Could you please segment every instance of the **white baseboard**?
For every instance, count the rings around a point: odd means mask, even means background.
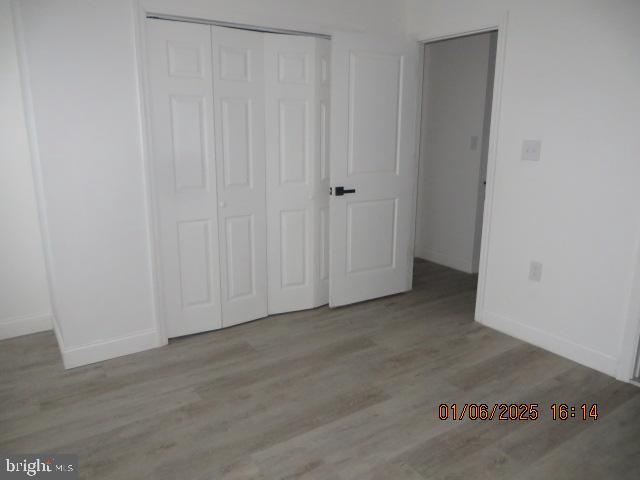
[[[416,256],[432,262],[469,273],[473,273],[473,267],[472,260],[457,257],[453,257],[448,255],[430,250],[425,250],[418,252],[416,250]]]
[[[476,315],[476,321],[485,325],[561,356],[611,376],[615,376],[617,362],[615,358],[541,330],[484,310]]]
[[[165,344],[158,334],[157,330],[145,330],[122,337],[69,348],[63,347],[62,354],[64,366],[68,369],[138,352],[155,348]]]
[[[52,313],[40,313],[40,314],[20,316],[11,317],[0,319],[0,340],[50,330],[52,329]]]

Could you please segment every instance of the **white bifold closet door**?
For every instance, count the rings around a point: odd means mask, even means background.
[[[329,40],[287,35],[265,34],[266,116],[268,234],[269,314],[311,308],[328,303],[328,207],[329,195],[328,131],[329,81],[328,75],[329,57]]]
[[[216,133],[216,156],[219,216],[219,228],[222,288],[222,323],[225,327],[267,316],[267,236],[265,162],[265,117],[264,34],[258,32],[211,26],[213,51],[213,90]]]
[[[152,133],[153,184],[157,206],[157,228],[159,236],[159,259],[162,283],[162,293],[168,338],[222,327],[222,298],[220,286],[219,226],[214,133],[214,119],[211,60],[211,35],[209,26],[167,21],[147,21],[148,70],[151,90],[149,95]]]
[[[234,325],[274,313],[315,307],[328,302],[329,180],[329,48],[327,40],[298,36],[280,35],[182,22],[147,19],[147,30],[152,140],[152,180],[157,206],[160,275],[168,337],[172,337]]]

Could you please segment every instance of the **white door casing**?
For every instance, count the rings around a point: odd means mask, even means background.
[[[203,25],[157,20],[147,20],[147,40],[150,86],[150,102],[154,188],[156,199],[161,262],[162,299],[165,311],[168,338],[219,328],[222,324],[221,315],[216,177],[214,158],[213,115],[210,28]]]
[[[357,190],[352,194],[330,197],[330,306],[338,306],[405,291],[411,289],[412,252],[413,248],[412,228],[416,183],[416,162],[415,147],[417,95],[417,44],[405,38],[347,34],[339,34],[332,37],[331,64],[331,185]]]
[[[221,271],[222,320],[225,327],[267,316],[266,198],[265,169],[264,63],[263,44],[265,34],[251,31],[213,26],[212,30],[213,68],[213,89],[216,133],[217,139],[216,143]]]
[[[318,260],[321,247],[318,226],[320,219],[320,204],[328,205],[328,188],[322,191],[320,162],[322,133],[327,124],[322,123],[322,109],[319,103],[318,43],[327,41],[309,37],[269,34],[265,38],[266,120],[268,232],[269,314],[310,308],[327,303],[328,299],[318,287],[328,279],[321,280]]]

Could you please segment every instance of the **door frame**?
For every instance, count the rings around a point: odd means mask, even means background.
[[[484,323],[484,311],[490,240],[494,203],[494,188],[497,166],[498,143],[500,128],[500,120],[504,71],[505,66],[508,18],[508,11],[499,22],[482,26],[469,30],[457,30],[432,36],[418,38],[419,49],[418,70],[418,97],[421,107],[422,103],[424,56],[424,46],[429,43],[483,33],[493,32],[497,33],[495,66],[488,153],[486,171],[486,184],[482,227],[478,281],[474,319],[480,323]],[[413,231],[411,237],[413,239],[412,256],[415,252],[415,235],[417,215],[418,185],[421,134],[422,130],[422,108],[419,108],[416,126],[416,178],[414,196],[414,221],[412,225]]]
[[[193,12],[181,6],[165,11],[156,9],[148,10],[144,5],[144,0],[132,0],[131,5],[133,15],[134,45],[135,54],[138,110],[140,118],[141,155],[143,163],[146,217],[148,226],[148,243],[150,255],[150,272],[152,285],[153,309],[160,347],[168,343],[167,314],[163,302],[164,282],[162,275],[162,260],[160,247],[159,210],[158,194],[155,189],[156,172],[153,153],[150,84],[148,69],[148,54],[146,25],[147,17],[155,17],[161,19],[222,26],[273,33],[301,35],[331,39],[330,33],[310,32],[272,27],[235,23],[201,17],[193,17]]]

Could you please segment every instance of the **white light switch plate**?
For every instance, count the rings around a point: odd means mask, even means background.
[[[541,140],[524,140],[522,146],[522,150],[521,159],[524,161],[540,161],[541,145]]]

